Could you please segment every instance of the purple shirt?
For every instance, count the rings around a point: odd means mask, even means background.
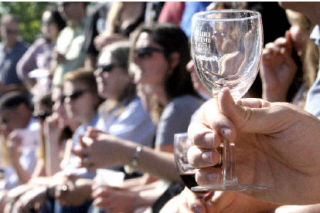
[[[55,43],[49,43],[44,40],[46,39],[40,38],[35,41],[25,53],[19,61],[17,65],[17,73],[20,79],[23,80],[23,79],[28,77],[28,73],[35,69],[44,69],[49,70],[52,57],[53,50],[55,46]]]

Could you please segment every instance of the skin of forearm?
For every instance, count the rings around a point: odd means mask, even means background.
[[[59,154],[58,139],[58,138],[56,137],[52,138],[45,138],[48,139],[46,145],[46,174],[50,176],[55,174],[56,172],[60,171],[60,162],[59,157],[57,157],[58,152]]]
[[[151,206],[163,193],[167,188],[169,186],[165,185],[161,187],[157,186],[158,187],[147,187],[147,189],[139,192],[135,203],[136,208],[142,207],[145,206]]]
[[[181,181],[176,168],[173,154],[152,150],[153,149],[144,146],[139,159],[139,162],[137,170],[150,173],[150,174],[159,178],[171,181]],[[126,163],[130,163],[131,157],[135,154],[136,145],[131,144],[129,148],[128,154],[126,155],[128,159],[127,158]]]
[[[14,168],[18,176],[20,184],[23,184],[28,182],[31,176],[30,177],[30,173],[29,175],[28,172],[24,170],[20,164],[19,159],[13,159],[12,162]]]
[[[262,98],[268,101],[273,102],[284,102],[288,101],[286,99],[287,90],[284,92],[280,92],[281,90],[277,88],[275,89],[269,89],[264,87],[263,89]]]
[[[148,190],[154,189],[159,186],[160,181],[159,183],[159,181],[155,181],[147,184],[139,185],[138,185],[134,187],[129,188],[128,190],[138,192],[140,192]]]

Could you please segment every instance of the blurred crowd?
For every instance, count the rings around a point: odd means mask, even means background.
[[[41,34],[31,45],[21,40],[19,22],[14,13],[1,16],[0,74],[0,212],[56,212],[124,213],[153,212],[210,212],[251,213],[260,212],[309,212],[308,208],[320,213],[317,204],[309,206],[286,206],[282,204],[297,204],[269,199],[263,199],[233,191],[218,191],[199,196],[184,185],[176,168],[173,152],[174,134],[188,131],[189,124],[197,115],[198,109],[212,96],[200,82],[190,55],[191,19],[196,12],[225,9],[246,9],[259,11],[262,16],[265,44],[261,58],[258,77],[245,96],[247,98],[260,98],[270,102],[288,102],[319,117],[320,113],[316,98],[318,87],[317,75],[319,55],[318,50],[320,35],[319,26],[320,18],[310,12],[313,8],[320,9],[318,3],[236,2],[114,2],[58,2],[42,11]],[[207,159],[215,159],[210,155],[202,155]]]

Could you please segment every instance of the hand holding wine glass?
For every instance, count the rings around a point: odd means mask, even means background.
[[[220,90],[224,88],[229,88],[234,100],[239,100],[248,90],[257,76],[260,57],[262,51],[263,41],[262,23],[260,13],[246,10],[217,10],[197,13],[193,16],[192,25],[192,35],[191,39],[192,55],[199,77],[202,82],[211,93],[213,97],[216,97]],[[256,189],[265,189],[265,187],[241,184],[239,184],[235,171],[235,163],[233,154],[234,150],[234,143],[224,139],[222,173],[223,178],[221,182],[213,185],[192,187],[192,189],[197,191],[208,190],[233,190]]]

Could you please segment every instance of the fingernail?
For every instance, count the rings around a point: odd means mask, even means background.
[[[222,134],[224,138],[230,140],[231,138],[231,130],[227,128],[222,128],[221,130],[221,134]]]
[[[214,134],[212,133],[207,133],[204,137],[204,139],[206,143],[207,144],[213,147],[214,139]]]
[[[209,174],[208,173],[208,177],[207,175],[209,181],[212,183],[216,183],[218,179],[218,176],[220,175],[213,173]]]
[[[207,162],[209,161],[210,163],[212,160],[212,152],[206,152],[202,153],[202,159]]]

